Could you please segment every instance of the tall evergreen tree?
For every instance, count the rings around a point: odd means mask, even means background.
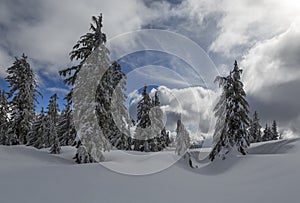
[[[95,113],[97,104],[95,97],[97,88],[94,84],[99,84],[101,78],[110,65],[109,54],[109,50],[105,46],[104,41],[100,46],[91,53],[83,65],[75,83],[75,87],[76,87],[73,91],[74,122],[77,127],[77,134],[82,144],[78,146],[77,154],[75,156],[76,161],[81,163],[83,160],[83,162],[92,160],[97,162],[105,160],[103,155],[102,151],[110,150],[111,146],[107,138],[103,133],[97,121],[97,117]],[[84,157],[89,154],[92,157]]]
[[[76,136],[76,132],[75,127],[73,122],[73,118],[71,106],[71,102],[67,100],[67,104],[65,105],[65,109],[63,110],[61,115],[59,118],[58,127],[57,125],[58,131],[58,135],[59,141],[61,146],[65,146],[72,145],[74,142]]]
[[[175,153],[178,155],[182,155],[189,149],[190,145],[190,139],[189,134],[184,125],[181,121],[182,120],[178,120],[177,122],[176,135],[176,146]]]
[[[279,134],[277,128],[277,124],[275,120],[273,122],[271,132],[272,130],[272,140],[276,140],[279,139]]]
[[[102,55],[101,60],[104,59],[102,66],[110,63],[108,57],[109,52],[104,45],[106,41],[106,35],[102,31],[102,13],[98,16],[92,16],[92,22],[90,26],[90,30],[91,31],[80,37],[80,39],[73,48],[73,49],[70,53],[70,59],[79,61],[79,64],[58,72],[63,76],[67,78],[64,80],[65,84],[73,86],[80,71],[86,63],[90,55],[97,49],[97,54],[101,48]],[[87,163],[87,162],[103,160],[104,158],[101,152],[101,149],[107,149],[111,147],[103,147],[103,146],[98,149],[93,151],[97,157],[92,158],[90,153],[93,148],[88,149],[80,143],[84,143],[86,142],[79,139],[83,136],[81,135],[77,135],[77,146],[78,150],[74,158],[75,158],[77,163]],[[72,101],[73,93],[73,87],[70,92],[66,98],[68,101]],[[84,68],[88,68],[87,64]],[[97,80],[93,82],[98,82]],[[85,150],[89,150],[89,152]]]
[[[123,93],[121,88],[120,87],[116,87],[116,88],[113,95],[111,104],[111,109],[113,120],[111,127],[112,127],[112,132],[114,132],[113,136],[110,137],[110,141],[112,145],[116,147],[117,149],[126,150],[131,150],[131,141],[130,128],[132,124],[131,119],[127,112],[128,112],[126,107],[124,103],[126,97]],[[114,127],[115,129],[114,131],[113,129]]]
[[[165,148],[168,147],[171,142],[169,134],[169,132],[167,132],[165,127],[164,127],[161,133],[162,137],[161,136],[162,141],[160,142],[164,145],[161,147]]]
[[[142,94],[142,99],[138,102],[137,111],[137,127],[135,133],[134,150],[139,151],[150,151],[149,145],[149,141],[147,140],[150,140],[152,135],[151,134],[149,127],[151,126],[151,122],[149,114],[152,106],[152,102],[150,97],[148,93],[147,92],[147,87],[145,84]]]
[[[38,87],[35,77],[34,73],[30,67],[30,65],[27,61],[27,57],[23,54],[21,59],[16,58],[16,59],[12,66],[7,69],[8,75],[6,79],[10,86],[10,90],[8,94],[8,98],[12,98],[10,103],[11,113],[11,121],[9,125],[9,134],[11,142],[10,144],[26,144],[28,134],[31,129],[33,121],[35,114],[34,110],[35,108],[35,102],[37,102],[37,96],[42,94],[40,94],[37,89]]]
[[[57,134],[57,132],[54,125],[50,125],[50,133],[53,137],[54,138],[53,143],[50,149],[50,153],[55,154],[60,154],[61,149],[59,141]]]
[[[151,99],[148,93],[147,92],[147,86],[145,85],[143,89],[142,95],[142,99],[138,102],[137,111],[137,126],[144,128],[148,127],[151,125],[151,121],[149,116],[149,112],[150,112],[152,105],[153,107]]]
[[[58,96],[56,93],[54,94],[50,97],[49,103],[47,109],[47,113],[49,117],[49,120],[53,122],[56,126],[57,122],[59,113],[59,106],[57,102],[58,98]]]
[[[250,128],[249,130],[251,142],[260,142],[262,138],[261,131],[261,125],[260,125],[257,111],[255,111],[253,115],[253,117],[250,123]]]
[[[246,94],[243,88],[243,84],[240,79],[242,71],[238,66],[237,62],[235,60],[233,72],[232,70],[229,76],[225,77],[217,77],[216,80],[223,89],[221,97],[214,110],[217,118],[217,123],[215,129],[213,140],[213,147],[212,151],[209,156],[210,160],[213,161],[217,155],[218,156],[225,160],[225,155],[232,151],[232,150],[237,151],[244,155],[246,154],[246,150],[249,145],[250,141],[249,134],[247,129],[249,125],[249,119],[248,114],[249,110],[248,103],[245,98]]]
[[[44,112],[44,108],[42,108],[40,113],[37,117],[33,125],[32,129],[29,134],[29,140],[27,145],[32,146],[36,148],[40,149],[45,147],[46,137],[48,134],[49,123],[47,118]]]
[[[71,61],[75,60],[79,62],[78,64],[60,71],[59,72],[60,75],[66,77],[65,81],[64,79],[65,84],[74,86],[77,75],[90,54],[103,43],[107,42],[106,41],[106,36],[101,30],[103,26],[102,23],[102,14],[98,15],[100,16],[92,16],[92,22],[90,25],[90,32],[89,32],[79,38],[81,39],[77,41],[77,43],[73,46],[73,50],[69,53]],[[72,99],[72,90],[74,89],[71,89],[66,98],[66,99],[71,101]]]
[[[149,95],[146,90],[147,90],[147,86],[145,85],[142,93],[142,97],[141,101],[139,101],[137,109],[137,126],[135,131],[135,135],[133,140],[134,146],[134,150],[141,151],[147,151],[145,152],[151,151],[155,152],[160,151],[167,147],[170,141],[169,138],[169,134],[164,127],[163,118],[163,112],[160,107],[160,103],[157,91],[152,99],[151,99]]]
[[[97,88],[96,100],[97,104],[96,111],[99,124],[103,132],[113,146],[117,148],[122,150],[130,148],[129,143],[130,145],[130,132],[131,120],[127,112],[127,109],[124,103],[126,96],[123,92],[126,88],[126,75],[122,71],[121,66],[117,62],[113,62],[106,71],[103,76]]]
[[[54,154],[59,154],[60,152],[60,146],[57,133],[57,123],[59,110],[59,106],[57,102],[58,98],[57,94],[51,95],[48,107],[49,125],[49,133],[50,143],[51,145],[50,152]]]
[[[7,123],[9,119],[8,116],[9,111],[8,102],[7,98],[6,93],[4,90],[0,90],[0,123],[1,127],[2,125]]]
[[[159,95],[158,97],[158,93],[156,90],[153,100],[153,106],[158,107],[160,106]]]
[[[167,143],[169,139],[168,137],[169,135],[166,131],[164,127],[163,118],[163,112],[160,107],[160,103],[158,93],[156,90],[153,100],[152,98],[152,107],[149,114],[150,115],[151,125],[151,130],[150,134],[154,136],[153,139],[151,139],[149,140],[150,144],[150,150],[153,151],[160,151],[164,149],[167,145]]]
[[[272,140],[273,137],[272,132],[270,127],[266,124],[266,126],[263,132],[262,142],[263,141],[268,141]]]
[[[0,144],[5,145],[9,144],[8,143],[8,126],[9,118],[8,116],[9,112],[9,108],[6,93],[5,91],[0,90]]]

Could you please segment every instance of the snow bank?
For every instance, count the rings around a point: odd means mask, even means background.
[[[285,202],[294,203],[299,202],[300,196],[299,192],[300,180],[299,174],[300,168],[299,158],[300,154],[300,139],[291,139],[257,144],[249,149],[249,155],[230,158],[223,161],[219,160],[215,162],[200,164],[198,169],[192,169],[188,166],[186,158],[181,160],[167,169],[155,174],[142,176],[133,176],[116,173],[99,164],[92,164],[76,165],[71,159],[75,149],[63,146],[61,155],[51,155],[45,150],[41,151],[29,147],[19,146],[8,147],[0,146],[0,201],[4,203],[15,203],[19,202],[28,203],[76,202],[87,203],[132,202],[155,203],[200,202],[211,203],[222,202],[241,202],[246,203],[261,202],[280,203]],[[135,153],[131,160],[127,161],[123,152],[113,151],[107,155],[106,166],[125,167],[140,167],[144,166],[151,167],[150,163],[162,164],[166,156],[171,156],[171,151],[166,151],[164,156],[155,156],[150,159]]]

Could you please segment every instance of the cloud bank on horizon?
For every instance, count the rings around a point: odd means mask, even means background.
[[[111,1],[95,0],[87,2],[76,0],[57,1],[19,0],[2,0],[0,4],[0,31],[1,35],[0,48],[0,78],[5,78],[5,69],[12,64],[15,56],[20,56],[23,52],[27,54],[43,88],[51,91],[58,90],[62,93],[68,89],[62,85],[55,86],[61,79],[58,75],[57,71],[70,65],[68,54],[79,37],[87,32],[92,15],[97,15],[102,11],[104,18],[104,31],[109,39],[127,32],[147,28],[163,29],[179,33],[193,40],[205,50],[216,65],[221,74],[225,73],[232,68],[233,62],[236,58],[240,62],[240,66],[244,71],[243,78],[245,87],[252,110],[258,110],[262,119],[262,124],[276,119],[281,127],[289,128],[289,132],[300,134],[300,108],[299,104],[300,94],[299,70],[300,56],[300,2],[289,0],[284,1],[270,0],[255,1],[251,0],[214,0],[210,1],[200,0],[188,0],[184,1],[174,0],[157,1],[147,0],[142,1],[138,0]]]

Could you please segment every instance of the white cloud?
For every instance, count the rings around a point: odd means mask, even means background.
[[[300,61],[300,33],[299,24],[295,21],[287,31],[275,37],[258,43],[250,49],[241,62],[241,66],[244,70],[243,78],[246,90],[251,99],[252,105],[252,109],[258,109],[265,121],[270,123],[273,119],[279,121],[279,126],[283,129],[288,129],[295,134],[300,134],[300,111],[299,107],[300,93],[299,85],[300,87],[300,71],[299,67]]]
[[[292,132],[294,131],[287,129],[289,130],[284,130],[281,135],[284,139],[287,139],[296,138],[300,136],[294,133],[296,132]]]
[[[174,131],[176,128],[176,123],[178,119],[182,120],[184,124],[193,136],[200,137],[203,135],[207,135],[211,136],[213,129],[215,120],[213,112],[213,108],[219,93],[213,92],[215,91],[205,89],[201,87],[193,87],[178,89],[175,88],[171,89],[165,86],[159,86],[157,90],[160,100],[162,109],[166,117],[167,121],[166,120],[167,129]],[[139,101],[140,96],[136,91],[129,95],[129,100],[136,101],[131,103],[132,108],[135,108],[138,101]],[[154,90],[149,94],[154,95]],[[131,112],[135,112],[132,110],[131,108]]]
[[[45,89],[47,89],[47,90],[52,92],[55,93],[66,94],[71,90],[62,88],[54,87],[50,87]]]
[[[7,74],[6,71],[7,67],[10,67],[12,65],[13,61],[11,58],[12,57],[9,57],[7,53],[0,49],[0,78],[5,78]]]
[[[268,40],[258,43],[253,47],[249,51],[244,57],[241,63],[241,66],[244,67],[244,75],[245,87],[248,92],[269,99],[269,92],[262,91],[265,89],[272,86],[287,83],[299,79],[300,75],[300,71],[299,66],[300,61],[299,57],[300,53],[300,30],[298,25],[293,24],[286,32],[280,35]]]
[[[20,9],[13,10],[10,6],[11,2],[5,1],[0,3],[1,13],[1,19],[0,23],[5,27],[7,27],[5,40],[0,43],[0,51],[4,53],[11,51],[13,55],[19,56],[23,52],[35,60],[42,62],[49,69],[42,70],[51,73],[55,73],[65,67],[69,62],[68,54],[80,36],[88,32],[90,22],[92,15],[98,15],[102,11],[104,18],[104,31],[109,38],[122,33],[141,28],[142,23],[141,14],[145,8],[141,1],[135,0],[120,1],[116,0],[107,1],[101,0],[95,0],[87,2],[78,0],[66,0],[64,1],[54,0],[52,1],[31,1],[26,4],[19,5]],[[38,11],[32,11],[25,17],[29,19],[34,18],[34,22],[27,22],[31,20],[17,19],[23,17],[21,12],[16,12],[19,10],[28,10],[31,8]],[[9,56],[1,53],[1,64],[8,66]],[[33,68],[37,71],[43,68],[38,66]]]
[[[229,57],[241,56],[242,51],[241,47],[250,47],[258,41],[268,39],[286,31],[290,25],[299,15],[300,4],[293,0],[281,1],[274,0],[256,1],[247,1],[234,0],[230,1],[219,1],[219,7],[220,11],[223,15],[218,24],[220,31],[215,41],[210,45],[210,50],[216,52],[223,54]]]

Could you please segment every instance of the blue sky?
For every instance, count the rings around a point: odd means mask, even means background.
[[[109,40],[117,38],[127,33],[143,29],[156,29],[167,30],[184,36],[195,42],[207,55],[217,69],[208,74],[210,69],[201,69],[204,78],[212,78],[213,73],[225,74],[232,66],[235,59],[244,70],[243,79],[252,111],[255,109],[259,111],[263,125],[275,119],[279,122],[280,127],[296,134],[300,132],[300,110],[298,102],[300,98],[300,71],[299,67],[300,39],[300,3],[293,0],[280,1],[274,0],[255,1],[251,0],[214,0],[210,1],[200,0],[173,1],[131,0],[120,1],[116,0],[107,1],[101,0],[82,1],[78,0],[53,1],[23,0],[1,0],[0,5],[0,78],[1,89],[7,88],[3,80],[6,76],[5,70],[13,63],[15,56],[20,57],[22,53],[28,55],[30,64],[37,74],[41,89],[45,97],[41,102],[41,106],[46,106],[50,95],[57,92],[62,100],[68,89],[62,82],[63,78],[58,75],[58,71],[71,65],[68,54],[80,36],[88,31],[91,16],[102,12],[104,17],[104,30]],[[186,89],[203,85],[192,72],[193,67],[178,56],[157,51],[131,53],[119,60],[126,70],[126,64],[135,65],[139,70],[132,71],[130,81],[128,81],[129,92],[135,88],[139,89],[143,81],[138,81],[137,75],[150,75],[144,79],[161,76],[160,82],[164,81],[169,89],[181,95],[185,95],[182,91],[178,93],[177,89]],[[168,44],[181,47],[185,50],[186,46],[175,41]],[[188,85],[178,83],[180,76],[188,81]],[[209,84],[209,90],[218,91]],[[172,69],[177,74],[172,74],[168,69]],[[127,47],[126,42],[119,46]],[[204,57],[203,53],[198,57]]]

